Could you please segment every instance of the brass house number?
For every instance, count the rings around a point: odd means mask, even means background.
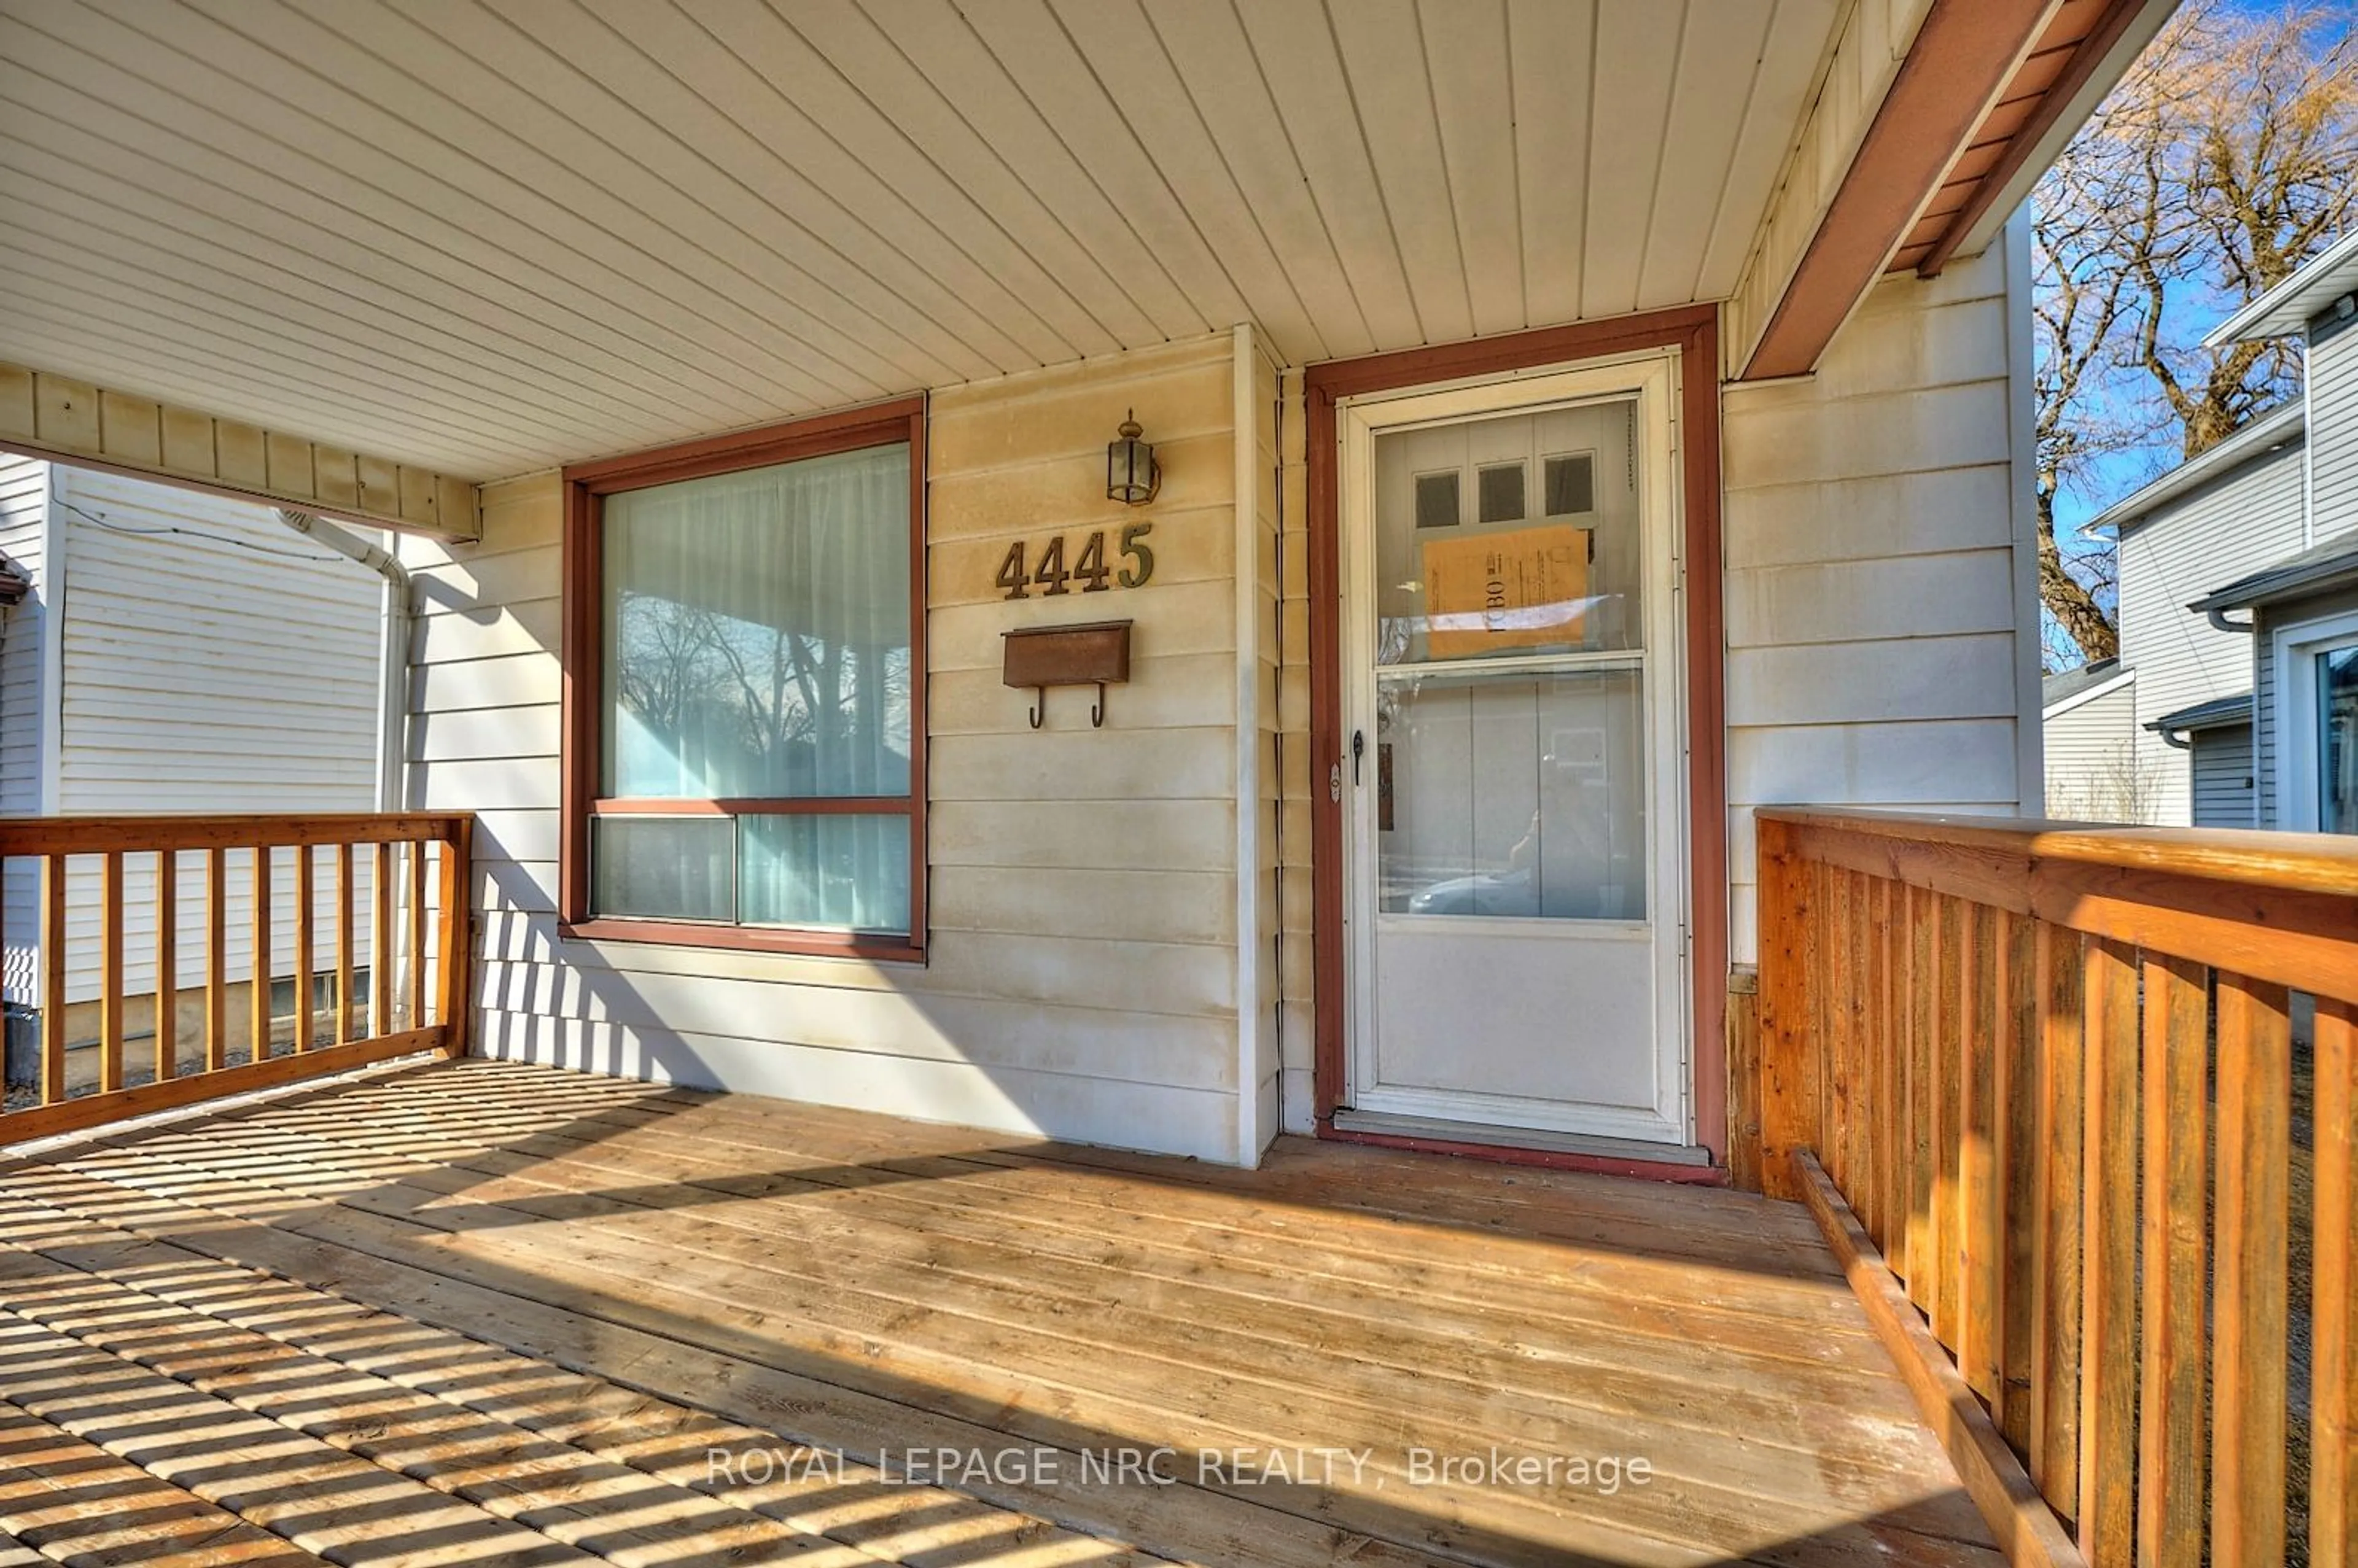
[[[1068,568],[1065,535],[1051,535],[1041,549],[1035,566],[1031,564],[1026,541],[1019,540],[1010,546],[994,579],[1008,601],[1027,599],[1036,585],[1045,598],[1067,594],[1076,580],[1082,592],[1106,591],[1116,586],[1127,589],[1143,586],[1151,579],[1154,566],[1154,552],[1144,541],[1153,524],[1140,522],[1121,529],[1115,551],[1124,563],[1117,568],[1108,562],[1106,530],[1090,531]]]

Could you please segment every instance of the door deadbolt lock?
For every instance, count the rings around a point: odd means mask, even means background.
[[[1330,800],[1339,802],[1342,797],[1342,768],[1339,761],[1333,764],[1330,770]]]

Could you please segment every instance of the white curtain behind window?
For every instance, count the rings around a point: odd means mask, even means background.
[[[611,797],[710,798],[905,794],[908,786],[910,599],[908,449],[903,444],[619,493],[604,502],[606,750],[601,794]]]

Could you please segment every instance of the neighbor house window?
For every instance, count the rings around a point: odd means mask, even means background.
[[[566,812],[559,913],[569,935],[915,957],[924,938],[923,411],[911,402],[574,468],[567,471]]]
[[[2317,782],[2320,831],[2358,835],[2358,642],[2312,654],[2315,705]]]

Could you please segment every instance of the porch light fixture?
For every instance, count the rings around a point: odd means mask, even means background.
[[[1108,445],[1107,498],[1132,506],[1152,502],[1159,489],[1160,476],[1152,444],[1141,440],[1141,427],[1136,421],[1132,408],[1119,427],[1119,438]]]

